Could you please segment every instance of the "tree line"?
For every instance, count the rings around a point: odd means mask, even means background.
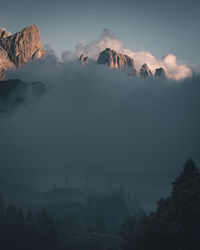
[[[188,159],[184,165],[182,170],[172,184],[171,194],[167,198],[163,198],[158,201],[156,211],[140,217],[130,217],[122,224],[120,232],[123,239],[123,250],[200,250],[200,172],[193,160]],[[64,229],[55,222],[54,218],[48,214],[47,210],[44,209],[33,214],[31,210],[25,211],[12,205],[6,205],[0,195],[0,250],[61,250],[69,248],[67,241],[65,228],[70,226],[69,222]],[[105,222],[109,221],[108,216],[114,221],[115,212],[115,208],[119,207],[121,213],[127,214],[126,206],[121,203],[118,195],[114,195],[111,200],[104,197],[103,200],[94,198],[88,199],[88,221],[89,225],[93,225],[93,216],[98,219],[96,222],[96,231],[102,233],[106,233],[106,227]],[[105,203],[111,208],[109,213],[101,209],[101,203]],[[94,213],[98,212],[98,218]]]
[[[35,216],[29,209],[26,213],[21,209],[17,209],[14,205],[5,206],[2,198],[0,195],[0,250],[14,250],[12,249],[20,250],[53,250],[60,249],[58,236],[58,232],[56,228],[55,222],[53,217],[49,216],[46,210],[44,208],[40,213],[39,210]]]
[[[157,208],[155,212],[150,213],[150,214],[138,219],[129,217],[123,224],[121,228],[121,234],[124,240],[124,250],[200,250],[200,172],[194,161],[192,159],[188,159],[185,164],[179,176],[175,178],[174,182],[172,184],[172,189],[169,197],[160,199],[157,203]]]

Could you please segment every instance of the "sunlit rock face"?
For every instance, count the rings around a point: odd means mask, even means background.
[[[8,31],[7,33],[4,29],[0,29],[0,39],[5,38],[9,36]]]
[[[141,68],[140,72],[140,76],[145,78],[148,77],[153,76],[153,75],[150,69],[146,63],[145,62]]]
[[[38,59],[44,55],[44,50],[40,37],[40,32],[37,26],[33,25],[27,27],[21,31],[16,33],[16,34],[8,36],[8,33],[6,32],[2,29],[0,29],[0,72],[5,72],[7,69],[11,69],[15,67],[22,67],[27,63],[32,60],[34,60]],[[6,65],[4,62],[3,64],[2,59],[5,63],[6,60]],[[0,73],[1,76],[3,74],[1,73]]]
[[[0,79],[4,79],[6,74],[7,69],[11,69],[15,68],[15,66],[13,62],[12,63],[6,51],[0,46]]]
[[[79,61],[83,63],[83,64],[87,64],[88,62],[88,57],[85,57],[82,53],[79,59]]]
[[[157,68],[154,76],[157,77],[167,78],[166,77],[166,71],[161,67],[162,68]]]
[[[106,48],[104,51],[100,52],[99,56],[97,60],[97,63],[100,64],[105,64],[109,65],[110,68],[122,69],[123,68],[131,69],[133,75],[137,76],[137,72],[135,67],[134,60],[131,58],[129,56],[118,53],[114,50],[109,49],[111,48]]]
[[[37,59],[41,57],[44,51],[42,43],[40,37],[40,32],[37,26],[33,25],[32,25],[13,35],[3,38],[1,38],[0,43],[0,44],[8,54],[8,55],[10,59],[17,67],[21,67],[31,60]]]

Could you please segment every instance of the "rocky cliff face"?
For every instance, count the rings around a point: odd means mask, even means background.
[[[115,68],[120,69],[124,68],[131,69],[133,75],[137,76],[137,72],[135,67],[134,60],[131,58],[129,56],[118,53],[114,50],[109,49],[111,48],[106,48],[104,51],[100,52],[99,56],[97,60],[97,63],[100,64],[105,64],[109,65],[110,68]]]
[[[41,57],[44,51],[42,43],[40,37],[40,32],[36,25],[32,25],[13,35],[1,38],[0,40],[0,44],[3,49],[7,52],[10,59],[17,67],[21,67],[31,60],[37,59]]]
[[[11,69],[16,67],[15,66],[14,63],[12,63],[8,56],[7,52],[0,46],[0,81],[2,78],[3,80],[6,74],[7,69]]]
[[[38,59],[39,58],[44,54],[44,50],[40,37],[40,32],[37,26],[33,25],[32,25],[13,35],[9,36],[8,33],[1,29],[0,30],[0,72],[4,72],[8,69],[15,67],[22,67],[27,63],[32,60]],[[6,64],[2,63],[2,60],[7,62]]]
[[[157,77],[167,78],[166,77],[166,71],[161,67],[162,68],[157,68],[154,76]]]
[[[146,77],[145,78],[150,76],[154,76],[153,75],[150,69],[146,63],[145,62],[141,68],[140,73],[141,78],[142,77]]]

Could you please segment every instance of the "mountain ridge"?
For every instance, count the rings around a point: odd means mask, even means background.
[[[11,35],[4,29],[0,29],[0,80],[3,80],[5,78],[7,70],[12,70],[18,68],[24,67],[28,63],[35,60],[39,59],[43,57],[48,53],[44,49],[40,36],[40,32],[39,28],[35,25],[31,25],[12,35]],[[122,54],[110,48],[106,48],[100,52],[98,57],[96,61],[97,64],[108,65],[110,69],[124,69],[128,71],[128,75],[144,77],[152,77],[153,75],[151,70],[145,62],[139,71],[136,70],[135,63],[134,59],[128,56],[129,55]],[[154,76],[159,77],[166,78],[166,71],[162,67],[156,69]],[[83,64],[87,64],[89,59],[88,56],[81,54],[79,61]]]

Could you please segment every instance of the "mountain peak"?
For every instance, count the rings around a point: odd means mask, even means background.
[[[0,44],[3,49],[7,52],[10,59],[16,66],[17,67],[21,67],[23,66],[30,61],[41,57],[44,51],[42,43],[40,37],[40,31],[37,26],[33,25],[32,25],[25,28],[21,31],[16,33],[16,34],[3,38],[0,39]]]
[[[35,25],[31,25],[16,33],[12,35],[10,35],[2,29],[0,29],[0,50],[4,55],[7,59],[7,67],[6,65],[1,63],[0,66],[0,70],[6,71],[6,70],[14,67],[22,67],[30,61],[37,59],[38,59],[44,55],[44,49],[41,41],[39,28]],[[12,67],[9,66],[9,64],[13,66]],[[6,56],[5,53],[7,54]]]
[[[121,68],[131,69],[133,75],[137,76],[137,72],[135,67],[134,60],[128,56],[117,52],[116,51],[109,48],[107,48],[101,52],[100,53],[98,58],[97,61],[98,64],[106,64],[111,68],[112,68],[123,69]]]
[[[154,76],[157,77],[167,78],[166,77],[166,72],[164,68],[160,67],[161,68],[157,68]]]
[[[145,62],[141,68],[140,72],[140,76],[144,77],[153,76],[153,75],[150,69],[146,63]]]

